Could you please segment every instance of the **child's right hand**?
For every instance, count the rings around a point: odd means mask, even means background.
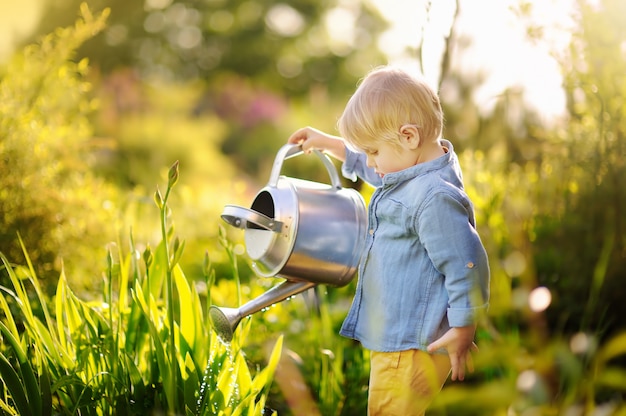
[[[451,364],[451,380],[455,380],[464,381],[466,368],[471,372],[475,370],[473,364],[471,353],[479,351],[473,340],[475,332],[475,325],[463,327],[455,327],[450,329],[441,337],[428,346],[428,352],[433,353],[438,349],[443,348],[447,350]]]
[[[317,150],[331,154],[334,157],[342,161],[345,161],[345,145],[343,139],[339,137],[330,135],[314,128],[310,127],[304,127],[294,132],[288,139],[288,143],[293,144],[300,144],[304,153],[309,153],[313,150]]]

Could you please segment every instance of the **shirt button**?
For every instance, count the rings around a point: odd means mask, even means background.
[[[467,267],[471,269],[474,268],[474,263],[472,262],[468,262],[467,265]]]
[[[370,229],[369,232],[370,235],[373,235],[374,233],[374,229]]]

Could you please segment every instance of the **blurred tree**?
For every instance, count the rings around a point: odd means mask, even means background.
[[[578,12],[575,16],[577,29],[573,34],[569,49],[560,56],[565,78],[569,118],[565,131],[555,137],[553,142],[557,147],[543,164],[544,175],[553,185],[553,200],[549,207],[542,203],[542,215],[538,217],[537,238],[537,263],[544,283],[557,288],[558,298],[552,316],[553,323],[573,331],[579,330],[610,333],[626,327],[621,318],[626,312],[626,290],[623,283],[626,271],[626,192],[623,183],[626,176],[626,107],[624,103],[626,95],[626,56],[624,52],[626,29],[623,18],[626,14],[626,3],[620,0],[605,0],[594,2],[576,1]]]
[[[536,112],[524,106],[522,92],[511,89],[502,94],[492,113],[483,115],[470,98],[480,79],[472,80],[470,74],[447,73],[442,80],[441,93],[446,116],[446,133],[462,149],[481,150],[472,161],[468,156],[465,169],[470,187],[480,186],[483,193],[476,196],[477,201],[485,200],[482,214],[496,208],[502,211],[499,215],[491,214],[481,234],[487,238],[496,279],[500,279],[498,272],[506,273],[514,290],[521,285],[527,292],[539,285],[546,285],[552,291],[552,303],[545,313],[549,330],[555,333],[585,331],[605,337],[626,328],[619,318],[626,313],[624,279],[626,272],[626,195],[622,183],[626,175],[626,163],[623,156],[626,152],[626,114],[624,109],[626,60],[624,49],[626,30],[623,21],[626,4],[618,0],[587,1],[577,0],[572,16],[571,39],[567,48],[553,51],[562,69],[568,103],[566,120],[550,129],[542,125]],[[520,1],[520,17],[529,18],[528,35],[540,42],[548,42],[547,35],[551,28],[543,27],[532,20],[532,3]],[[483,184],[487,177],[490,187]]]
[[[459,150],[480,151],[463,157],[469,192],[482,191],[475,196],[481,219],[479,225],[490,249],[495,286],[524,287],[518,294],[527,293],[540,284],[552,289],[552,303],[546,314],[548,329],[554,333],[586,331],[606,337],[626,327],[619,319],[626,311],[623,279],[626,273],[626,193],[622,184],[626,174],[625,150],[626,114],[624,109],[626,60],[624,49],[626,30],[623,20],[626,4],[618,0],[587,1],[577,0],[572,16],[571,41],[567,49],[553,50],[564,75],[564,89],[568,98],[568,119],[552,128],[543,125],[538,114],[524,104],[522,91],[513,88],[505,91],[489,114],[480,111],[472,99],[473,92],[484,81],[479,74],[459,73],[452,69],[453,54],[442,60],[441,96],[446,118],[445,135],[453,140]],[[532,19],[532,2],[519,1],[520,18],[528,18],[530,38],[548,44],[547,33],[556,29],[543,27]],[[468,41],[458,37],[453,29],[445,49],[463,47]]]
[[[369,2],[352,2],[303,0],[284,2],[273,0],[209,0],[205,1],[163,0],[126,1],[122,0],[87,0],[88,5],[95,10],[108,6],[112,11],[106,31],[84,44],[80,51],[80,56],[89,58],[93,65],[108,73],[118,67],[132,67],[137,69],[142,77],[178,80],[191,79],[219,80],[219,74],[234,73],[273,90],[295,95],[307,93],[312,85],[324,84],[334,91],[351,91],[356,76],[360,76],[375,62],[382,62],[383,56],[376,46],[377,36],[387,25]],[[81,0],[63,0],[59,1],[48,1],[37,33],[48,33],[58,26],[71,22]]]
[[[79,51],[79,57],[88,57],[92,66],[98,69],[105,83],[110,75],[130,88],[118,88],[112,101],[104,102],[117,107],[142,89],[137,83],[185,82],[191,80],[204,80],[196,85],[200,91],[191,115],[195,117],[219,117],[227,123],[220,150],[235,159],[241,171],[262,178],[269,159],[286,138],[277,126],[284,121],[287,107],[300,98],[304,99],[313,90],[324,90],[321,95],[344,98],[353,90],[356,79],[373,66],[385,63],[384,55],[377,47],[377,36],[388,26],[370,2],[356,2],[303,0],[284,2],[273,0],[210,0],[204,1],[166,0],[87,0],[90,7],[96,10],[106,6],[111,9],[108,27],[100,34],[85,43]],[[71,20],[80,0],[47,1],[38,33],[47,33]],[[141,155],[128,155],[128,146],[118,143],[119,160],[132,159]],[[119,142],[120,138],[112,135],[115,125],[99,125],[106,130],[98,133]],[[130,113],[151,111],[141,105],[115,109]]]

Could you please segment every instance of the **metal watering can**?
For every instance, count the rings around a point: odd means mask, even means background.
[[[210,317],[213,328],[223,341],[230,341],[237,326],[243,318],[319,284],[327,284],[338,287],[346,285],[354,278],[365,240],[366,223],[366,208],[363,198],[356,190],[342,187],[336,168],[327,156],[317,150],[313,151],[325,166],[330,178],[330,185],[283,176],[281,172],[284,160],[304,153],[299,145],[286,144],[278,151],[273,165],[268,184],[258,192],[250,209],[232,205],[226,205],[220,217],[230,225],[244,230],[244,241],[247,255],[252,261],[252,269],[260,277],[284,277],[285,281],[238,308],[223,308],[211,306]]]

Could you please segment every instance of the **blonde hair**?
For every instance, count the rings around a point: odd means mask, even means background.
[[[338,122],[338,129],[342,137],[352,146],[358,149],[365,149],[374,142],[382,140],[395,144],[399,144],[401,126],[408,124],[418,126],[422,142],[434,141],[440,137],[443,126],[443,115],[439,98],[434,90],[422,79],[415,77],[400,69],[389,67],[380,67],[371,71],[362,81],[353,95],[348,102],[344,111]]]

